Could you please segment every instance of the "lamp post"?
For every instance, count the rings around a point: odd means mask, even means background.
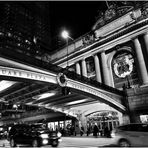
[[[74,39],[69,36],[69,33],[65,30],[64,30],[61,35],[62,35],[63,38],[66,39],[67,53],[67,71],[68,69],[68,53],[69,55],[68,50],[68,43],[69,39],[74,40]]]
[[[67,62],[66,73],[67,75],[69,69],[68,65],[69,67],[68,62],[68,44],[69,46],[68,42],[70,38],[73,42],[74,39],[70,37],[68,32],[65,30],[64,30],[61,35],[64,39],[66,39],[67,53]],[[63,89],[64,95],[68,95],[70,92],[69,88],[67,87],[63,87]],[[65,115],[65,117],[66,117],[66,116]]]

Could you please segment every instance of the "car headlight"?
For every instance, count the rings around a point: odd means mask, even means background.
[[[40,136],[43,138],[48,138],[48,134],[41,134]]]
[[[62,135],[59,131],[57,134],[58,137],[61,137]]]
[[[112,139],[113,138],[116,136],[115,132],[112,132],[111,135]]]

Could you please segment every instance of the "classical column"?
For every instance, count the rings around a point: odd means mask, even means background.
[[[146,53],[145,57],[148,57],[148,33],[145,33],[143,36],[146,49]],[[147,72],[148,70],[148,59],[146,58],[145,59],[146,66],[147,68]]]
[[[78,61],[76,64],[76,73],[80,75],[81,73],[80,65]]]
[[[107,65],[106,54],[105,56],[105,52],[104,50],[101,54],[101,60],[102,68],[103,76],[102,76],[104,84],[109,85],[110,85],[110,80],[109,73]]]
[[[97,54],[95,55],[94,56],[94,61],[95,65],[96,79],[98,82],[101,82],[101,77],[100,64],[99,59]]]
[[[144,41],[146,46],[147,53],[148,55],[148,33],[145,33],[143,37],[144,37]]]
[[[133,39],[133,41],[135,46],[135,50],[137,58],[137,59],[139,66],[139,70],[143,84],[147,84],[148,82],[148,75],[145,63],[143,55],[141,46],[139,41],[138,38],[137,38]]]
[[[82,75],[86,77],[87,77],[87,72],[86,63],[85,59],[82,59]]]

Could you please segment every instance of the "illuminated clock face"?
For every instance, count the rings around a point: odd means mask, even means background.
[[[131,54],[127,54],[125,55],[116,57],[116,59],[114,59],[113,64],[113,68],[114,72],[116,75],[117,76],[121,78],[124,78],[132,73],[133,69],[133,66],[134,60]]]

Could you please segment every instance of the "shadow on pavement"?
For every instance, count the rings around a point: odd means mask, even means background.
[[[119,147],[119,146],[111,144],[109,145],[99,146],[99,148],[108,147]]]

